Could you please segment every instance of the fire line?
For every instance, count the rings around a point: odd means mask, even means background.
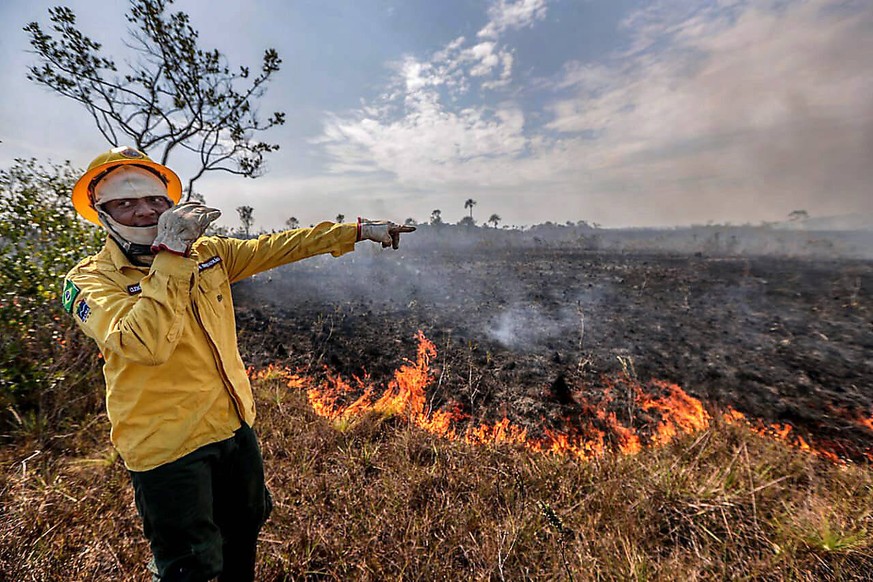
[[[543,436],[531,436],[526,428],[513,423],[506,417],[494,423],[465,424],[469,417],[456,402],[441,410],[431,410],[427,403],[426,389],[433,381],[430,363],[437,355],[436,346],[419,331],[416,336],[418,341],[415,360],[405,360],[381,393],[366,379],[355,378],[353,384],[328,371],[326,382],[320,383],[310,376],[271,365],[257,372],[249,370],[253,379],[281,378],[292,388],[304,390],[315,414],[330,420],[352,420],[370,411],[387,416],[401,416],[414,426],[443,438],[463,441],[472,445],[512,444],[537,452],[572,456],[582,460],[592,460],[612,450],[625,454],[634,454],[646,447],[662,447],[685,435],[697,433],[710,427],[713,420],[701,401],[689,395],[677,385],[655,379],[644,385],[625,374],[612,379],[603,379],[607,384],[599,401],[592,404],[579,395],[575,398],[585,413],[574,419],[565,419],[565,429],[542,428]],[[779,441],[795,448],[837,463],[846,461],[834,450],[813,444],[796,432],[791,425],[750,420],[741,412],[729,407],[720,417],[726,424],[743,424],[762,437]],[[644,432],[622,423],[615,412],[608,410],[613,403],[613,392],[619,390],[631,395],[634,404],[647,420]],[[858,424],[873,430],[873,418],[858,420]],[[873,462],[873,447],[861,453]]]

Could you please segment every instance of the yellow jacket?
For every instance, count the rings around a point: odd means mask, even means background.
[[[231,437],[242,421],[251,426],[256,415],[250,384],[238,349],[230,284],[279,265],[328,252],[338,256],[354,249],[357,225],[325,222],[313,228],[293,230],[249,240],[203,237],[195,243],[190,258],[159,252],[151,268],[134,266],[111,239],[98,254],[83,260],[68,273],[63,294],[64,306],[84,332],[96,341],[105,359],[106,404],[111,426],[111,439],[129,470],[144,471],[172,461],[204,445]]]

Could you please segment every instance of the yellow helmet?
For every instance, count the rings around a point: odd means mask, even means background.
[[[95,224],[100,225],[97,213],[92,202],[94,185],[101,179],[113,168],[123,165],[132,164],[152,169],[159,175],[166,185],[169,198],[176,204],[180,201],[182,194],[182,187],[180,179],[176,173],[164,165],[154,162],[144,153],[130,146],[120,146],[112,149],[96,157],[90,164],[87,171],[76,183],[72,192],[72,202],[75,209],[82,217]]]

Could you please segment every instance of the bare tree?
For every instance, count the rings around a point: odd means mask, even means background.
[[[239,214],[245,238],[250,238],[251,228],[254,222],[253,215],[253,207],[245,205],[235,208]]]
[[[471,198],[470,198],[465,201],[464,209],[468,209],[469,207],[470,213],[469,217],[472,221],[473,215],[473,208],[477,203],[476,201]]]
[[[276,112],[262,122],[256,114],[255,103],[265,92],[267,83],[280,66],[281,60],[274,49],[265,50],[260,71],[253,75],[248,67],[230,68],[224,56],[217,49],[207,50],[198,47],[199,34],[190,24],[188,15],[182,12],[167,13],[174,0],[131,0],[130,10],[126,17],[131,26],[124,41],[136,57],[120,70],[112,56],[101,51],[102,45],[84,35],[77,27],[76,16],[70,8],[60,6],[49,9],[51,28],[48,33],[35,21],[24,27],[39,62],[30,66],[27,78],[83,105],[93,119],[100,133],[111,146],[123,145],[125,141],[148,153],[157,161],[167,165],[172,152],[188,150],[200,163],[187,182],[186,193],[191,198],[194,183],[207,171],[222,171],[255,179],[265,171],[264,154],[277,150],[280,146],[255,139],[255,135],[285,121],[284,113]]]

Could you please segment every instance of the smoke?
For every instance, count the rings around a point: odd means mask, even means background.
[[[514,306],[491,317],[490,325],[484,330],[486,335],[503,346],[517,351],[524,349],[529,350],[533,347],[546,345],[550,339],[558,339],[574,333],[579,335],[581,344],[584,333],[584,317],[581,310],[575,315],[568,310],[563,310],[554,314],[545,313],[535,305],[519,305]]]
[[[425,106],[425,110],[374,106],[327,123],[323,143],[334,170],[355,181],[362,164],[378,175],[396,176],[395,193],[414,189],[429,196],[428,208],[460,208],[458,191],[473,194],[486,212],[498,212],[506,221],[528,224],[549,220],[584,219],[612,225],[674,225],[694,222],[779,220],[793,210],[804,209],[814,215],[873,214],[869,185],[873,179],[873,106],[869,96],[873,91],[873,2],[822,0],[706,3],[668,0],[647,4],[625,19],[619,33],[627,35],[628,46],[594,61],[564,61],[560,75],[530,83],[500,106],[465,98],[462,107],[439,93],[444,77],[438,62],[422,69],[431,73],[386,95]],[[421,217],[420,196],[397,196],[394,212]]]
[[[494,325],[485,331],[488,335],[505,346],[514,347],[524,342],[528,342],[529,333],[527,331],[531,329],[530,320],[534,318],[540,319],[540,315],[534,306],[527,309],[521,308],[515,308],[504,312],[499,315]],[[541,329],[545,326],[538,325],[534,326]]]
[[[376,245],[360,244],[355,252],[340,257],[318,256],[256,276],[256,285],[241,284],[241,292],[256,292],[259,298],[278,305],[306,302],[345,309],[350,313],[389,312],[399,319],[412,316],[452,330],[453,335],[486,344],[493,343],[516,352],[549,354],[569,344],[582,348],[587,324],[589,333],[598,329],[597,307],[611,295],[611,282],[603,281],[586,283],[583,288],[567,288],[554,282],[565,278],[556,274],[555,269],[566,268],[566,262],[541,256],[536,250],[554,243],[520,232],[512,233],[495,229],[466,229],[446,227],[438,230],[425,228],[403,238],[400,251],[383,250]]]
[[[355,252],[340,257],[318,256],[256,276],[257,285],[241,284],[262,300],[280,306],[307,303],[316,307],[329,306],[354,314],[391,313],[394,320],[414,319],[450,331],[455,336],[486,344],[492,343],[519,353],[550,354],[572,347],[581,351],[603,339],[612,323],[604,319],[602,305],[614,298],[616,280],[621,286],[625,272],[610,270],[611,257],[618,258],[616,269],[622,264],[622,253],[737,258],[767,255],[782,257],[821,259],[844,257],[873,258],[873,231],[817,232],[759,227],[702,226],[665,230],[647,229],[617,230],[575,226],[547,225],[523,231],[449,226],[420,228],[416,233],[404,236],[399,251],[382,250],[378,245],[360,243]],[[586,264],[606,261],[592,271],[613,274],[594,278],[585,275]],[[571,265],[582,270],[579,274],[561,273]],[[574,281],[576,286],[567,288],[566,281]]]

